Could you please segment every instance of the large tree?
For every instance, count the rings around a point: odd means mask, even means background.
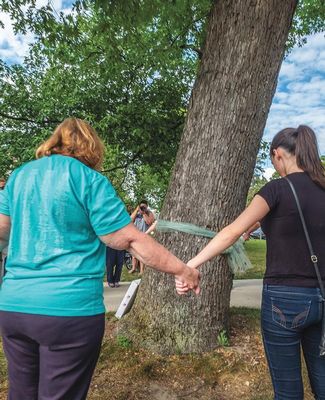
[[[267,1],[237,0],[214,1],[211,11],[202,59],[190,102],[187,119],[177,156],[175,167],[160,217],[171,221],[188,222],[217,231],[230,222],[243,210],[260,142],[275,89],[289,31],[296,6],[296,0],[271,0]],[[122,331],[136,342],[157,351],[166,353],[175,352],[204,352],[216,347],[219,330],[227,328],[230,293],[232,286],[232,275],[226,262],[225,257],[221,256],[202,267],[202,292],[197,298],[193,293],[181,298],[176,295],[171,277],[148,269],[145,275],[133,311],[122,323]],[[181,258],[187,260],[206,244],[206,239],[192,237],[183,233],[159,234],[159,240]]]
[[[220,0],[216,1],[200,0],[78,1],[72,14],[58,16],[51,6],[36,10],[34,0],[1,0],[0,7],[11,14],[18,32],[31,30],[37,37],[23,65],[1,65],[0,109],[1,141],[0,163],[9,168],[31,158],[36,143],[48,134],[52,127],[65,116],[74,115],[89,119],[104,137],[107,145],[107,169],[116,184],[144,177],[137,188],[139,195],[149,176],[152,187],[162,179],[166,182],[178,145],[191,85],[194,78],[198,60],[200,67],[190,102],[188,116],[169,189],[161,217],[175,221],[190,222],[216,230],[228,223],[243,209],[260,139],[276,84],[277,75],[285,49],[297,43],[302,44],[306,34],[324,29],[324,0],[306,0],[299,2],[289,37],[288,32],[295,5],[295,0]],[[202,293],[198,299],[190,295],[185,298],[176,297],[171,278],[147,271],[134,309],[120,328],[135,341],[158,351],[205,351],[215,346],[218,332],[227,327],[231,274],[223,257],[205,265],[203,270]],[[181,257],[188,259],[205,244],[205,240],[181,234],[160,235],[160,240]],[[205,29],[206,14],[212,4],[208,28]],[[163,197],[163,186],[157,195]],[[200,47],[206,35],[205,46]]]

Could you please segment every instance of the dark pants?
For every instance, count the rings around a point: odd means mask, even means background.
[[[101,343],[104,332],[105,318],[104,314],[86,317],[57,317],[0,311],[0,325],[4,350],[8,364],[9,389],[8,400],[82,400],[86,398],[92,375],[99,355]]]
[[[107,247],[106,250],[106,259],[107,279],[108,283],[113,284],[120,282],[121,274],[124,262],[125,252],[125,250],[116,250],[109,247]]]
[[[319,346],[321,334],[322,301],[319,288],[306,288],[285,286],[265,285],[263,290],[261,319],[263,340],[267,359],[270,371],[276,400],[300,400],[304,399],[301,371],[301,347],[303,352],[308,372],[311,387],[316,400],[325,400],[325,358],[319,357]]]

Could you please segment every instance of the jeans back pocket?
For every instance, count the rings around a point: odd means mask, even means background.
[[[271,297],[272,311],[272,317],[273,321],[285,328],[289,329],[293,329],[302,326],[306,321],[309,314],[310,309],[311,305],[311,300],[295,299],[296,300],[283,298]]]

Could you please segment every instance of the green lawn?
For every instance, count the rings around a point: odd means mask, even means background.
[[[266,262],[266,240],[251,239],[244,244],[247,254],[251,262],[253,267],[245,272],[246,273],[238,274],[234,277],[237,279],[262,279],[264,274]]]
[[[126,267],[124,266],[122,271],[121,280],[123,282],[130,282],[136,279],[142,278],[140,277],[142,276],[138,274],[140,273],[135,272],[137,273],[130,274]]]

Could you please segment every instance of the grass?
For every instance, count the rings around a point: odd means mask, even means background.
[[[266,259],[266,240],[250,239],[249,241],[245,242],[244,246],[248,256],[252,264],[252,268],[243,273],[235,275],[235,279],[262,279],[265,271]]]
[[[141,278],[141,274],[140,276],[138,272],[137,272],[130,274],[126,267],[124,266],[122,270],[121,281],[124,282],[130,282],[137,279]]]

